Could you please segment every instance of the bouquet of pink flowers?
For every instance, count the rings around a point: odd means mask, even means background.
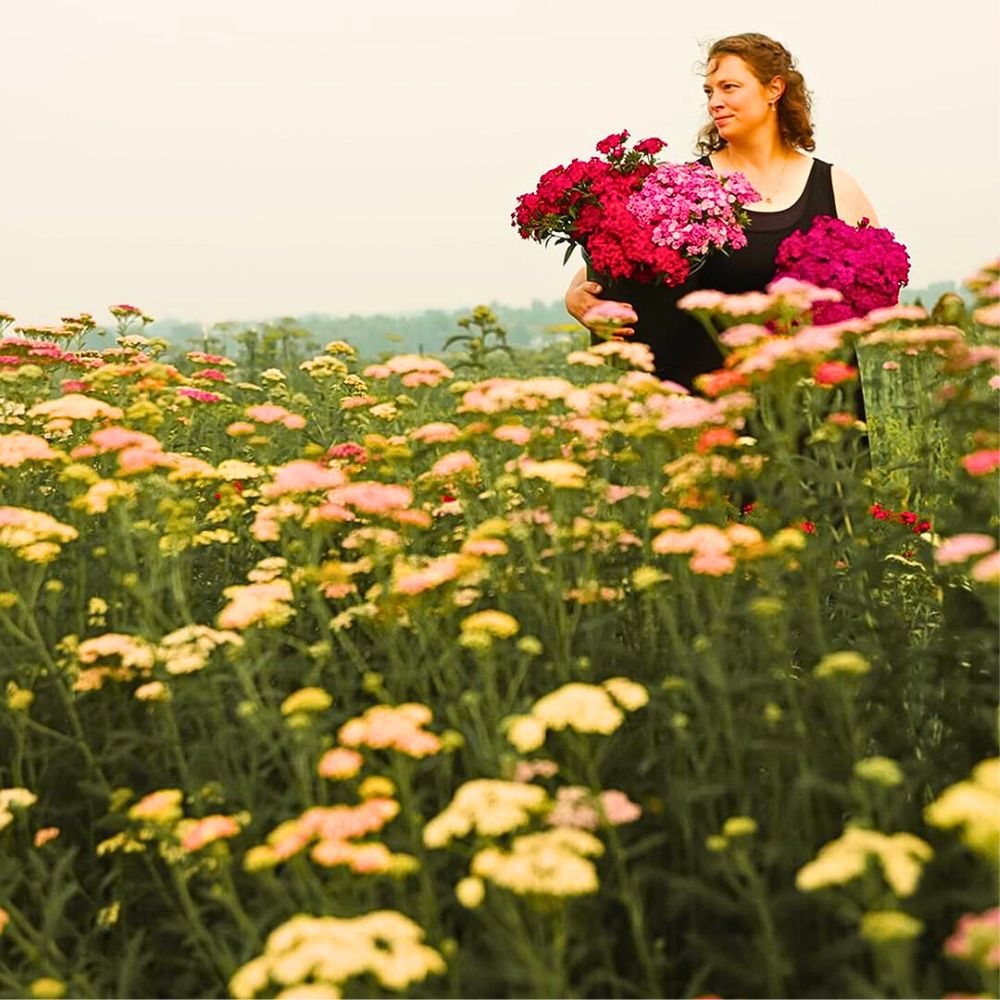
[[[783,240],[777,251],[775,280],[790,277],[841,292],[841,302],[820,301],[813,304],[813,322],[822,325],[864,315],[875,309],[894,305],[898,302],[900,288],[906,284],[909,274],[909,259],[906,249],[888,229],[872,227],[865,218],[855,227],[830,216],[817,216],[807,232],[797,232]]]
[[[565,259],[579,245],[587,262],[595,271],[611,279],[628,278],[645,284],[681,285],[692,267],[701,263],[712,249],[725,252],[746,246],[744,204],[761,198],[741,173],[719,178],[712,168],[695,163],[658,163],[655,156],[667,145],[658,138],[648,138],[627,149],[627,130],[604,138],[596,147],[603,156],[556,167],[542,176],[535,191],[521,196],[511,217],[522,238],[543,242],[569,243]]]

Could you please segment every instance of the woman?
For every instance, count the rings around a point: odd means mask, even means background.
[[[602,288],[583,268],[575,276],[564,298],[568,312],[579,321],[603,297],[632,306],[638,317],[637,324],[618,332],[648,344],[653,351],[659,376],[692,387],[695,376],[718,367],[723,361],[716,345],[696,320],[676,307],[677,300],[694,288],[713,288],[729,293],[761,290],[774,278],[774,257],[781,241],[796,230],[807,230],[816,215],[831,215],[854,225],[866,216],[874,226],[879,224],[872,206],[855,180],[847,172],[806,154],[814,149],[810,95],[789,51],[765,35],[750,33],[724,37],[710,48],[706,62],[705,93],[710,121],[699,133],[700,163],[712,166],[720,176],[741,171],[763,198],[749,211],[748,246],[729,255],[715,254],[681,286],[671,288],[621,280]]]

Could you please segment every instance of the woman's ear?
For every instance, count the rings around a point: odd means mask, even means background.
[[[770,82],[768,86],[769,94],[769,100],[776,101],[782,96],[786,88],[784,79],[779,76],[775,76]]]

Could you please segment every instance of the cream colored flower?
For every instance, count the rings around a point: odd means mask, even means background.
[[[490,779],[468,781],[458,789],[448,807],[425,826],[423,838],[425,845],[432,848],[444,847],[453,839],[475,832],[482,836],[493,837],[512,831],[526,824],[533,814],[543,812],[549,802],[544,789],[534,785]]]
[[[580,829],[559,827],[544,832],[516,837],[509,852],[494,848],[487,848],[475,854],[471,867],[472,875],[487,879],[520,895],[536,895],[562,897],[595,893],[599,887],[596,869],[588,857],[603,854],[603,845],[596,837]]]
[[[543,745],[546,735],[546,726],[544,722],[533,714],[510,717],[507,721],[506,730],[506,736],[509,742],[521,753],[530,753]]]
[[[575,682],[563,686],[538,700],[532,708],[532,714],[549,729],[562,730],[568,727],[580,732],[611,734],[624,722],[624,715],[612,700],[605,687]]]

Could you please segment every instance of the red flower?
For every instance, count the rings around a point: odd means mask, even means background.
[[[725,427],[707,428],[701,433],[695,446],[695,451],[703,455],[718,446],[728,446],[736,443],[738,437],[731,428]]]
[[[597,151],[603,154],[608,154],[621,147],[629,136],[628,130],[624,130],[620,133],[612,134],[597,143],[596,147]]]
[[[815,523],[808,520],[805,520],[799,523],[799,529],[806,534],[815,534],[816,528]]]
[[[820,386],[831,387],[840,383],[855,379],[858,373],[856,368],[841,361],[834,360],[822,362],[816,369],[814,375],[816,381]]]
[[[638,152],[655,156],[666,146],[665,142],[658,138],[653,137],[644,140],[636,144],[635,149]]]
[[[869,512],[876,520],[889,520],[892,515],[892,511],[883,507],[877,502],[871,506]]]

